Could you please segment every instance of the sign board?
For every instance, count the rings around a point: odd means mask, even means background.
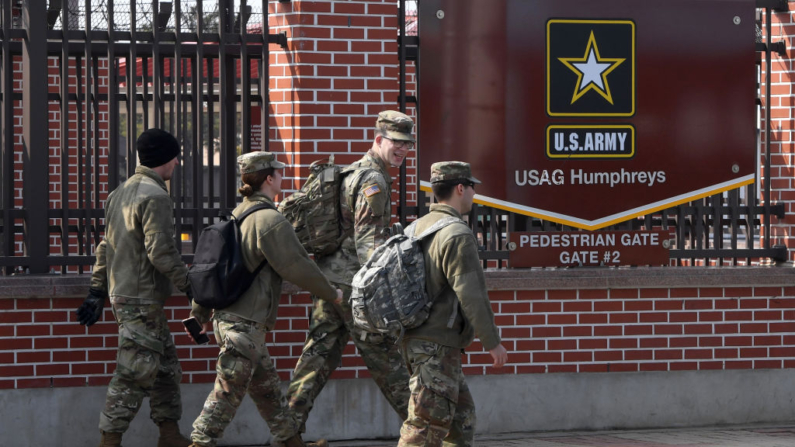
[[[473,175],[482,180],[475,199],[478,203],[583,229],[594,230],[754,182],[755,170],[755,0],[731,0],[642,2],[633,0],[425,0],[419,3],[420,63],[419,96],[420,100],[418,156],[421,188],[429,192],[430,165],[437,161],[460,160],[472,163]]]
[[[675,235],[667,230],[647,231],[552,232],[514,232],[509,235],[509,264],[513,268],[570,266],[669,265],[669,250]]]

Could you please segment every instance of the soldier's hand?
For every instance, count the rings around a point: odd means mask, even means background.
[[[208,340],[197,340],[194,338],[194,334],[191,333],[184,321],[183,320],[184,330],[186,333],[194,343],[201,344],[206,343]],[[201,331],[198,333],[204,335],[209,331],[212,330],[212,321],[208,321],[204,323],[199,323],[201,326]],[[198,322],[202,321],[195,318],[198,318],[191,313],[191,318],[196,319],[197,323]]]
[[[105,299],[107,298],[107,294],[105,292],[98,289],[91,288],[86,299],[76,311],[78,322],[82,325],[90,326],[97,322],[101,318],[103,311]]]
[[[489,352],[492,357],[494,361],[492,366],[496,368],[501,368],[507,361],[507,355],[508,357],[507,351],[503,345],[499,344],[498,346],[489,351]]]
[[[334,304],[340,305],[342,304],[344,295],[342,290],[340,289],[336,289],[337,295],[337,297],[334,302],[336,303]]]

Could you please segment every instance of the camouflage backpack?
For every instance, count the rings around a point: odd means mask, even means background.
[[[301,189],[282,201],[279,206],[279,210],[292,225],[299,240],[307,251],[318,256],[331,254],[338,249],[344,239],[349,236],[350,232],[343,229],[341,224],[340,203],[340,189],[344,176],[350,171],[334,164],[334,157],[332,154],[328,160],[320,160],[313,162],[310,166],[310,174]]]
[[[369,259],[354,276],[352,283],[351,305],[355,326],[367,332],[376,333],[383,333],[402,338],[404,330],[419,327],[428,317],[435,297],[429,297],[426,290],[424,257],[421,244],[422,240],[453,223],[462,221],[455,217],[446,217],[438,221],[417,237],[413,235],[416,222],[406,228],[405,233],[392,236],[382,245],[375,250]],[[451,320],[455,318],[459,308],[455,307]]]

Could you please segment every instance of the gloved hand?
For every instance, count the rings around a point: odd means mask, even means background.
[[[209,309],[202,306],[195,302],[194,301],[191,305],[190,317],[194,317],[198,320],[200,324],[204,325],[211,320],[212,309]]]
[[[101,318],[103,311],[105,299],[107,298],[107,294],[104,291],[90,287],[88,295],[82,304],[76,311],[79,323],[82,325],[90,326],[97,322]]]

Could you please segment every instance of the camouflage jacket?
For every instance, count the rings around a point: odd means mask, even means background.
[[[336,299],[336,290],[329,282],[311,259],[299,241],[291,224],[276,210],[264,210],[256,212],[245,219],[241,226],[241,231],[244,263],[250,271],[254,271],[264,259],[267,263],[250,288],[234,304],[217,312],[231,314],[252,321],[263,324],[270,330],[274,327],[281,295],[283,278],[325,300],[332,301]],[[232,213],[237,217],[250,208],[264,202],[273,206],[273,201],[262,193],[256,193],[245,199]],[[202,322],[208,321],[209,311],[194,304],[192,314]]]
[[[109,194],[105,207],[106,213],[105,219],[106,225],[105,237],[96,250],[96,261],[91,279],[91,287],[106,291],[114,299],[133,298],[162,303],[173,293],[173,285],[184,292],[188,287],[187,270],[176,247],[174,234],[173,203],[163,179],[150,168],[138,166],[135,174]]]
[[[499,331],[494,322],[494,316],[488,297],[484,274],[478,257],[477,242],[469,227],[461,223],[453,223],[442,229],[422,242],[426,271],[426,289],[430,296],[437,296],[426,323],[405,333],[405,337],[423,339],[447,346],[459,348],[467,347],[477,335],[486,350],[494,349],[500,342]],[[454,216],[461,219],[461,215],[452,206],[441,204],[431,204],[430,213],[417,221],[415,234],[420,234],[435,222],[445,217]],[[457,301],[459,308],[452,328],[448,328],[448,321],[456,306]]]
[[[391,219],[391,191],[392,179],[384,162],[370,150],[364,157],[347,168],[350,172],[344,179],[340,192],[342,223],[343,228],[351,231],[352,235],[343,241],[340,249],[330,255],[321,258],[316,261],[321,269],[332,282],[349,285],[354,275],[367,260],[375,249],[384,243],[389,236],[389,227]]]

